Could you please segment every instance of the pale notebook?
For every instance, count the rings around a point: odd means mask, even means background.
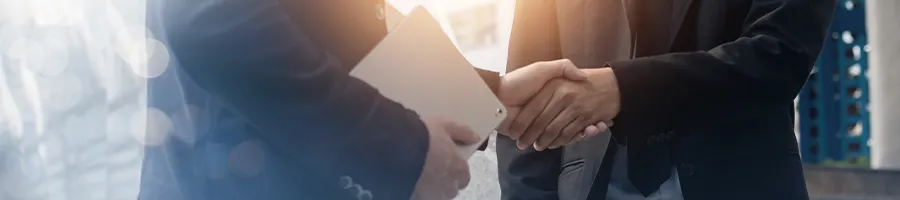
[[[438,21],[424,8],[420,6],[411,11],[398,25],[394,26],[389,34],[358,64],[350,74],[361,79],[376,88],[385,96],[400,103],[424,117],[435,116],[443,117],[469,126],[480,138],[480,142],[473,145],[460,146],[461,153],[466,156],[471,156],[506,116],[505,108],[468,61],[457,49],[442,29]]]

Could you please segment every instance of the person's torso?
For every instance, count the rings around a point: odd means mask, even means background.
[[[385,0],[356,0],[348,1],[344,0],[322,1],[305,1],[283,0],[288,9],[294,13],[293,20],[298,23],[317,45],[325,49],[339,59],[343,67],[349,71],[387,34],[387,28],[385,20]]]
[[[557,0],[556,3],[559,32],[559,41],[562,57],[571,60],[575,65],[583,68],[600,67],[611,61],[631,59],[633,50],[631,32],[633,31],[629,25],[626,7],[627,0]]]
[[[175,125],[168,137],[160,144],[146,147],[145,152],[140,199],[151,200],[211,200],[290,199],[341,199],[349,196],[339,190],[333,181],[320,181],[307,176],[316,172],[304,170],[304,162],[314,162],[291,157],[285,153],[268,145],[251,126],[232,113],[217,99],[195,83],[180,67],[177,62],[172,61],[168,70],[159,76],[148,80],[148,106],[166,114]],[[297,26],[310,36],[315,44],[340,60],[341,66],[349,70],[377,44],[387,32],[383,16],[383,0],[327,1],[292,1],[284,0],[282,5]],[[160,22],[154,22],[152,17],[148,17],[151,30],[163,28]],[[148,10],[161,5],[149,2]]]
[[[675,129],[673,134],[663,134],[645,142],[666,149],[664,154],[654,156],[662,159],[649,158],[647,162],[666,163],[661,168],[676,173],[685,199],[749,199],[771,195],[803,199],[806,194],[796,141],[793,132],[793,105],[787,104],[778,107],[761,109],[753,113],[737,113],[727,116],[708,116],[715,123],[701,124],[685,124]],[[750,6],[750,1],[706,1],[668,0],[664,2],[636,0],[579,0],[575,1],[556,1],[560,31],[561,58],[568,58],[581,67],[599,67],[612,60],[651,56],[675,52],[690,52],[707,50],[740,37],[745,18]],[[590,197],[605,196],[612,160],[605,158]],[[575,148],[579,151],[566,151],[562,172],[582,166],[572,164],[587,156],[582,150],[591,148]],[[630,27],[635,37],[626,37],[632,34],[620,31],[625,26]],[[624,14],[622,6],[626,3],[635,7]],[[572,175],[563,173],[560,178],[561,184]],[[615,6],[619,11],[609,11],[609,7],[602,8],[598,5]],[[626,17],[631,21],[610,21]],[[628,170],[642,171],[629,166]],[[628,52],[621,51],[627,45]],[[620,51],[609,51],[617,47]],[[611,142],[610,149],[617,144]]]

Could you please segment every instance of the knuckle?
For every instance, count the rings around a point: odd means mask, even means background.
[[[569,132],[572,130],[567,129],[562,131],[561,132],[559,138],[568,138],[574,135],[576,134],[573,132]]]
[[[561,134],[564,135],[568,137],[569,136],[575,135],[583,126],[577,124],[573,124],[569,126],[568,126],[563,130]],[[577,127],[579,128],[576,128]]]
[[[540,135],[533,129],[530,129],[526,130],[523,136],[524,137],[526,137],[534,135]]]
[[[548,125],[546,129],[545,130],[545,134],[551,134],[555,135],[559,133],[559,131],[563,128],[558,123],[554,123],[549,125]]]
[[[566,132],[568,138],[569,137],[575,137],[579,135],[585,136],[589,133],[583,132],[581,128],[572,128]]]
[[[527,125],[525,122],[521,121],[514,121],[509,129],[511,130],[508,130],[514,134],[523,132],[525,128]]]
[[[559,133],[558,131],[550,130],[549,131],[545,131],[541,134],[542,136],[541,138],[545,140],[552,139],[553,139],[559,135]]]
[[[563,90],[559,91],[559,97],[560,101],[567,102],[571,102],[575,100],[576,99],[576,95],[575,93],[570,91],[567,89],[561,89]]]
[[[582,104],[575,104],[573,108],[573,109],[578,116],[590,116],[594,113],[593,111]]]

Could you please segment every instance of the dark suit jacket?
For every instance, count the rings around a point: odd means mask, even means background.
[[[646,195],[656,190],[661,182],[669,177],[672,167],[677,167],[685,199],[808,199],[804,182],[797,144],[793,131],[793,99],[804,84],[823,43],[835,6],[835,0],[664,0],[634,0],[636,4],[628,22],[636,35],[634,58],[607,62],[616,74],[621,94],[621,113],[614,119],[613,136],[628,145],[629,177],[635,186]],[[512,139],[500,137],[497,145],[501,187],[504,199],[604,199],[609,175],[609,155],[598,165],[607,145],[586,141],[557,150],[538,152],[516,150]],[[509,67],[514,68],[536,61],[563,58],[558,28],[565,23],[578,23],[558,20],[552,2],[523,0],[518,2],[510,44]],[[586,40],[598,39],[605,30],[589,20],[582,24]]]
[[[315,0],[155,0],[148,3],[148,24],[155,38],[167,45],[173,62],[164,74],[150,80],[149,104],[172,116],[176,123],[187,121],[192,128],[182,131],[178,129],[160,145],[147,147],[143,172],[140,198],[150,200],[305,199],[365,199],[369,194],[376,199],[408,199],[419,176],[428,147],[427,129],[415,113],[384,97],[365,83],[348,75],[348,71],[386,34],[382,0],[325,1]],[[187,113],[185,118],[174,117],[180,113]]]

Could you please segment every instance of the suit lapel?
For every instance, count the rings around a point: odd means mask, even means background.
[[[694,0],[673,0],[672,9],[671,25],[669,26],[673,27],[672,31],[669,36],[667,43],[667,50],[670,49],[679,33],[685,18],[689,10],[691,4]]]
[[[636,6],[638,6],[638,18],[629,20],[637,20],[637,43],[636,56],[644,56],[664,54],[669,52],[679,32],[685,17],[693,0],[666,0],[662,1],[656,0],[634,0],[638,2]]]

